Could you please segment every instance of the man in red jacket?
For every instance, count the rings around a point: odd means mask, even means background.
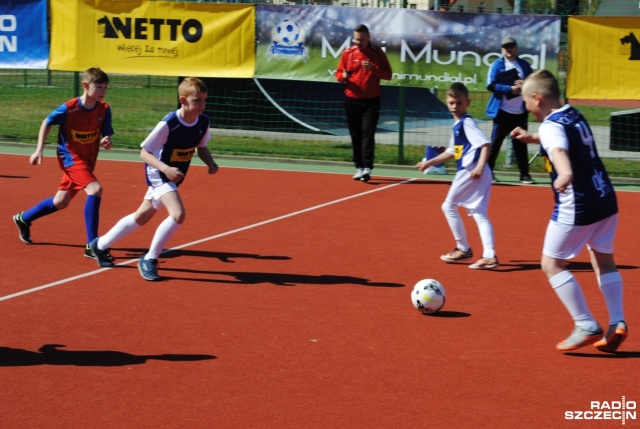
[[[360,24],[354,29],[353,39],[354,45],[344,50],[339,62],[335,75],[338,81],[345,84],[345,112],[352,143],[353,159],[356,169],[353,179],[367,182],[370,178],[374,160],[375,148],[375,132],[380,113],[380,96],[381,92],[380,79],[390,80],[392,76],[391,67],[384,51],[380,48],[371,44],[369,30],[365,25]]]

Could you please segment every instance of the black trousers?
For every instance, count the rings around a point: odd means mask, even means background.
[[[528,129],[528,113],[518,114],[511,114],[499,109],[498,115],[494,118],[491,138],[492,142],[491,150],[488,162],[489,167],[494,170],[496,160],[499,154],[503,141],[509,134],[512,130],[518,126],[526,130]],[[527,144],[516,139],[512,139],[513,146],[521,179],[524,175],[529,175],[528,153]]]
[[[368,99],[355,99],[346,97],[344,106],[346,117],[351,139],[353,155],[352,159],[356,168],[373,168],[375,153],[375,132],[379,118],[381,106],[380,97]]]

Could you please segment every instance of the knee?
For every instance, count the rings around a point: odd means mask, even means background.
[[[441,205],[441,209],[445,216],[449,217],[454,216],[456,216],[457,212],[455,206],[446,201]]]
[[[69,203],[69,200],[63,199],[61,200],[54,201],[54,205],[56,209],[61,210],[62,210],[68,207]]]
[[[543,255],[540,265],[543,272],[546,276],[549,279],[553,277],[566,269],[566,261],[549,257]]]
[[[102,197],[103,189],[99,183],[100,182],[94,181],[85,187],[85,192],[89,195],[93,195],[98,197]]]
[[[170,215],[171,217],[174,221],[175,222],[180,225],[184,223],[186,216],[186,214],[184,210],[181,211],[177,213],[173,213]]]

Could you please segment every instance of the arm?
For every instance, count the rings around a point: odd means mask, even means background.
[[[499,60],[494,62],[489,69],[487,77],[487,89],[492,92],[497,96],[506,95],[514,93],[517,94],[520,92],[521,86],[514,82],[514,86],[503,84],[497,83],[498,74],[504,71],[500,66],[503,62]]]
[[[112,140],[110,135],[102,138],[100,142],[104,149],[109,150],[111,149],[112,145]]]
[[[43,152],[45,143],[48,136],[53,125],[47,125],[47,118],[42,123],[39,131],[36,149],[30,157],[30,164],[34,165],[38,165],[42,164]]]
[[[110,150],[112,146],[112,141],[111,137],[114,133],[112,126],[112,115],[110,107],[107,107],[103,123],[102,132],[103,137],[100,142],[104,149]]]
[[[377,75],[380,79],[385,80],[391,80],[392,76],[392,70],[389,62],[385,52],[380,49],[380,64],[372,64],[373,73]]]
[[[539,144],[540,142],[539,135],[536,133],[530,133],[526,130],[520,127],[517,127],[509,133],[511,137],[520,141],[524,143],[531,144]]]
[[[184,174],[176,167],[172,167],[166,164],[159,159],[150,152],[143,148],[141,151],[141,157],[145,163],[155,168],[161,172],[170,180],[175,183],[180,181],[184,178]]]
[[[335,76],[337,81],[342,83],[346,83],[348,81],[349,73],[347,70],[347,51],[345,50],[342,55],[339,61],[338,68],[336,69]]]
[[[197,148],[197,153],[199,157],[209,168],[209,174],[213,174],[217,173],[219,168],[212,156],[208,148],[206,146]]]
[[[471,172],[471,178],[476,179],[480,178],[488,159],[490,151],[491,143],[487,143],[481,147],[480,152],[479,158],[476,166]]]
[[[421,161],[416,164],[416,168],[421,171],[423,171],[432,166],[446,162],[453,158],[453,155],[447,152],[444,152],[433,158],[426,161]]]
[[[573,174],[571,164],[569,158],[568,153],[564,148],[556,147],[551,150],[551,156],[554,168],[557,174],[557,178],[553,181],[553,186],[557,193],[563,193],[573,181]]]

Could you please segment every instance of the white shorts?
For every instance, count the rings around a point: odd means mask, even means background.
[[[570,225],[558,223],[554,221],[550,221],[547,228],[543,248],[543,254],[550,257],[563,260],[567,260],[576,257],[581,251],[585,245],[589,248],[601,253],[612,254],[614,249],[614,241],[618,223],[618,213],[591,225],[581,226]]]
[[[162,196],[167,193],[177,191],[177,187],[175,183],[169,182],[156,187],[149,187],[144,197],[145,200],[149,200],[155,210],[160,210],[164,205],[161,200]]]
[[[453,205],[464,207],[471,216],[474,212],[487,214],[491,191],[492,181],[491,170],[486,165],[481,177],[477,179],[472,179],[470,170],[464,169],[457,171],[445,200],[447,202]]]

